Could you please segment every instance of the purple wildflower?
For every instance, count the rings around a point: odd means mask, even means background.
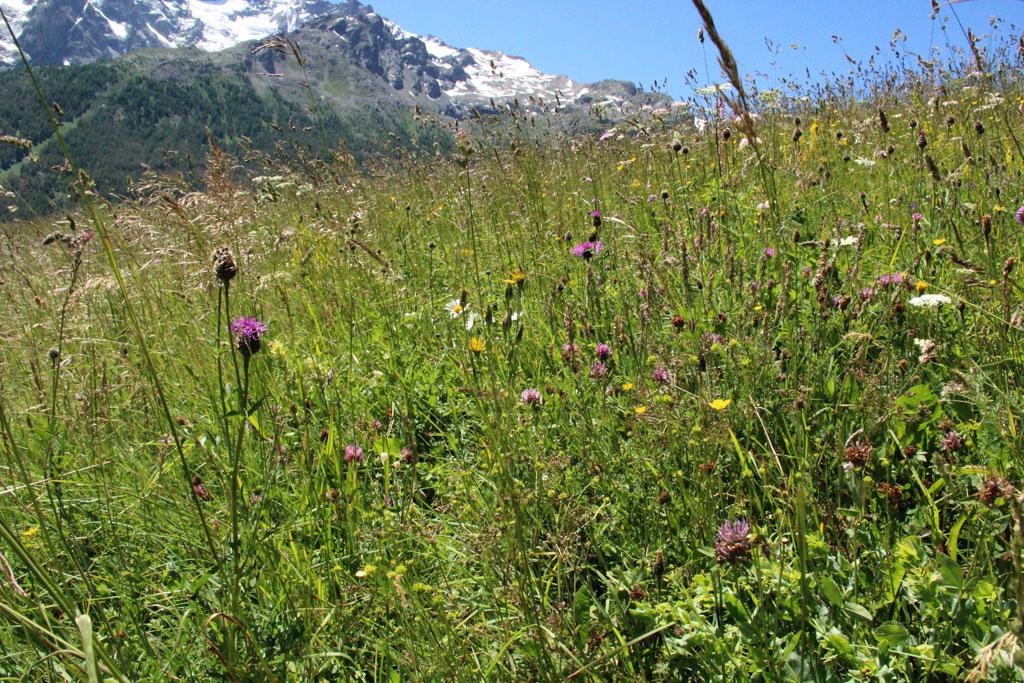
[[[963,437],[956,430],[949,430],[940,441],[940,449],[945,452],[954,452],[962,449],[965,444]]]
[[[591,364],[590,373],[590,378],[605,378],[608,374],[608,370],[606,365],[598,360]]]
[[[860,299],[863,301],[868,301],[873,298],[875,293],[873,287],[866,287],[861,289],[859,293]]]
[[[208,501],[212,500],[212,496],[205,487],[201,479],[198,475],[194,475],[191,480],[192,489],[197,498],[204,501]]]
[[[579,351],[578,347],[575,343],[567,342],[562,345],[561,352],[563,360],[568,361]]]
[[[702,340],[708,345],[717,344],[721,345],[725,344],[725,338],[720,334],[713,332],[705,332],[702,336]]]
[[[1019,224],[1024,225],[1024,204],[1015,212],[1015,219]]]
[[[527,388],[522,391],[521,396],[521,401],[524,405],[531,406],[538,406],[542,401],[542,397],[540,391],[535,388]]]
[[[660,385],[666,385],[670,383],[671,379],[671,374],[667,368],[659,366],[652,371],[652,378],[654,382]]]
[[[591,242],[593,241],[586,241],[580,243],[573,247],[572,252],[573,255],[588,259],[595,255],[600,253],[604,248],[602,241]]]
[[[599,137],[599,142],[603,142],[615,136],[617,131],[613,128],[606,131]]]
[[[774,258],[777,253],[776,249],[773,247],[766,247],[763,251],[763,256],[766,258]]]
[[[749,556],[751,547],[749,538],[750,528],[749,523],[743,519],[723,522],[718,531],[715,543],[715,553],[719,562],[736,562]]]
[[[364,458],[363,450],[356,444],[349,444],[345,446],[344,453],[344,459],[347,464],[355,461],[362,462]]]
[[[877,280],[879,285],[883,287],[888,287],[898,285],[903,282],[903,275],[897,271],[893,273],[887,273],[879,276]]]
[[[914,224],[916,225],[920,223],[923,218],[922,214],[918,212],[916,212],[912,214],[912,219]]]
[[[608,359],[612,353],[610,346],[604,343],[601,343],[596,346],[595,350],[595,354],[597,358],[603,361]]]
[[[233,321],[230,326],[230,330],[235,339],[236,346],[243,357],[247,358],[261,349],[261,338],[268,328],[267,324],[254,317],[242,317]]]

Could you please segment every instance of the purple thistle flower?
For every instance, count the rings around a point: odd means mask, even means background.
[[[542,397],[540,391],[535,388],[528,388],[523,390],[520,397],[523,404],[529,406],[538,406],[542,401]]]
[[[1015,212],[1015,219],[1019,224],[1024,225],[1024,204]]]
[[[773,247],[766,247],[763,251],[763,256],[766,258],[774,258],[777,253],[776,249]]]
[[[667,385],[671,380],[671,374],[667,368],[659,366],[652,371],[652,378],[654,382],[660,385]]]
[[[362,462],[364,458],[363,450],[356,444],[349,444],[345,446],[344,453],[344,459],[347,464],[355,461]]]
[[[862,301],[868,301],[873,298],[875,293],[873,287],[865,287],[859,291],[859,296]]]
[[[597,358],[603,361],[608,359],[612,353],[611,347],[604,343],[601,343],[596,346],[595,350],[595,354]]]
[[[723,522],[716,535],[715,548],[716,557],[719,562],[736,562],[749,556],[750,550],[750,542],[749,538],[750,528],[749,523],[743,519]]]
[[[593,241],[586,241],[578,244],[573,247],[572,252],[573,255],[588,259],[595,255],[600,253],[604,248],[602,241],[591,242]]]
[[[244,358],[247,358],[261,349],[261,338],[268,328],[267,324],[254,317],[241,317],[233,321],[230,326],[230,330],[235,339],[235,345]]]
[[[598,360],[591,364],[590,373],[590,378],[605,378],[608,374],[608,370],[606,365]]]
[[[912,219],[915,225],[919,224],[923,218],[923,214],[916,212],[912,214]]]
[[[579,351],[578,347],[575,343],[567,342],[562,345],[561,352],[563,360],[568,361]]]

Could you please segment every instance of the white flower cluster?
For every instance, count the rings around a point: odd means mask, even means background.
[[[924,294],[919,296],[913,297],[908,300],[908,304],[915,307],[928,308],[933,308],[940,305],[952,303],[952,299],[948,296],[941,294]]]

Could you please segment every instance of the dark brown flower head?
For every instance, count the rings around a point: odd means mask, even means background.
[[[213,253],[211,258],[213,262],[214,271],[217,278],[223,283],[227,283],[236,276],[238,271],[237,264],[231,251],[227,246],[219,246]]]
[[[877,487],[879,494],[885,497],[893,505],[898,505],[901,501],[903,492],[901,487],[898,485],[885,482],[881,482]]]
[[[996,475],[991,475],[984,481],[977,494],[977,498],[980,502],[989,507],[993,507],[999,498],[1010,499],[1014,494],[1013,486],[1003,477]]]
[[[873,445],[869,442],[858,441],[852,445],[847,447],[845,451],[845,456],[848,463],[856,468],[862,468],[870,462],[872,457]]]

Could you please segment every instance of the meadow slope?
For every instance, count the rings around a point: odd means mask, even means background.
[[[751,93],[757,118],[745,123],[714,92],[693,104],[697,127],[647,110],[598,138],[566,139],[540,121],[510,118],[472,122],[452,158],[407,155],[382,172],[359,171],[341,161],[288,168],[268,161],[259,179],[214,149],[203,191],[150,176],[129,201],[72,217],[6,225],[0,311],[0,493],[0,671],[11,680],[888,680],[1014,680],[1024,592],[1018,487],[1022,481],[1021,300],[1023,109],[1018,58],[1012,52],[977,74],[974,61],[858,93],[836,86],[801,94]]]

